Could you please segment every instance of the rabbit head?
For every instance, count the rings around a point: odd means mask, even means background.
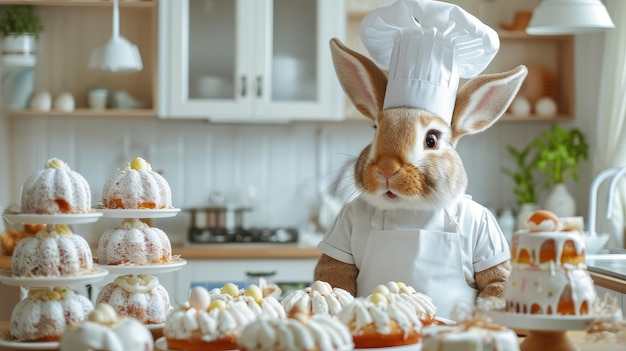
[[[382,109],[388,80],[386,74],[368,58],[348,48],[335,38],[330,42],[333,61],[338,78],[346,94],[357,109],[374,122],[375,134],[373,141],[362,151],[355,165],[355,184],[369,203],[381,209],[419,209],[424,210],[441,208],[454,202],[466,192],[467,176],[462,162],[455,148],[460,138],[464,135],[478,133],[490,127],[503,115],[517,93],[527,73],[526,67],[522,65],[508,72],[478,76],[468,81],[458,92],[450,125],[443,119],[422,109],[407,107]]]

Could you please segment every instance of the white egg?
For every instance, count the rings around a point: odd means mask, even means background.
[[[189,298],[189,306],[198,310],[206,310],[210,304],[211,300],[210,296],[206,288],[200,286],[196,286],[191,290]]]
[[[75,107],[75,103],[74,98],[71,93],[67,92],[64,92],[59,95],[55,98],[54,105],[54,109],[57,110],[67,112],[71,112],[73,111]]]

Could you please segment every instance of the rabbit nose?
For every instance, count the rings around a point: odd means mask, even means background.
[[[389,178],[400,171],[401,165],[399,161],[393,158],[385,158],[378,161],[378,170],[380,174],[387,178]]]

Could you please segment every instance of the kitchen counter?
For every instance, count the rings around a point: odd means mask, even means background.
[[[195,244],[182,247],[173,247],[173,254],[178,255],[185,260],[192,259],[295,259],[319,258],[322,254],[317,248],[295,244],[278,244],[256,243],[234,243],[232,244]]]
[[[182,247],[172,247],[173,254],[178,255],[185,260],[192,259],[301,259],[320,258],[321,252],[314,247],[295,244],[235,243],[233,244],[195,244]],[[0,269],[11,268],[11,256],[0,255]],[[97,249],[93,247],[94,256],[97,256]]]

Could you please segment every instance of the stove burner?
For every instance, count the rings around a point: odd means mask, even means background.
[[[190,228],[188,234],[188,238],[191,243],[296,243],[298,240],[298,230],[294,228],[279,228],[275,229],[265,228],[256,228],[246,229],[240,228],[230,231],[224,228]]]

